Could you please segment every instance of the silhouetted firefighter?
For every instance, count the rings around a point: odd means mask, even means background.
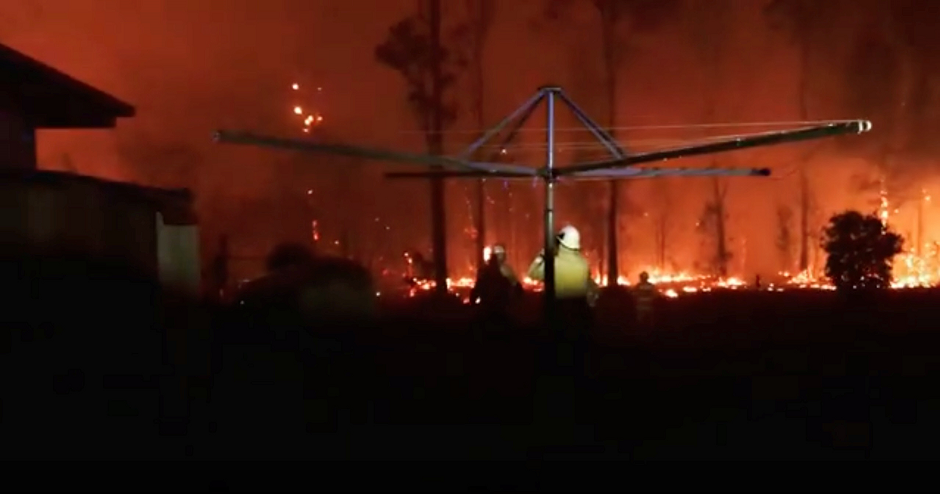
[[[658,294],[655,285],[649,281],[649,274],[645,271],[640,273],[639,277],[639,281],[633,289],[636,308],[636,321],[639,326],[648,329],[652,328],[654,324],[654,304]]]
[[[470,297],[472,303],[479,302],[482,316],[488,320],[497,321],[508,321],[509,309],[513,299],[521,294],[522,290],[521,284],[512,269],[506,262],[506,251],[504,246],[498,244],[493,246],[491,254],[482,268],[478,272],[475,284],[471,292]]]

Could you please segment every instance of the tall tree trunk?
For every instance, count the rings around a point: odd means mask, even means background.
[[[428,130],[428,145],[430,154],[438,156],[443,155],[442,112],[443,100],[442,96],[443,84],[441,61],[441,0],[429,0],[429,15],[431,50],[431,94],[432,102]],[[432,243],[435,272],[436,293],[444,296],[447,292],[447,280],[448,276],[447,261],[447,240],[444,183],[442,178],[436,177],[430,180],[431,196]],[[440,167],[434,166],[434,171],[440,171]]]
[[[810,236],[809,221],[810,204],[809,195],[809,185],[807,173],[804,166],[800,171],[800,241],[799,270],[801,273],[807,271],[809,267],[809,254],[810,244],[809,240]]]
[[[602,14],[602,37],[608,108],[607,120],[611,136],[615,136],[616,130],[617,84],[616,49],[614,37],[615,21],[612,13]],[[607,215],[607,286],[616,286],[619,278],[619,213],[620,185],[618,181],[612,179],[609,183],[609,201]]]
[[[704,69],[703,94],[705,101],[705,123],[715,123],[722,84],[722,57],[724,45],[723,33],[728,23],[728,4],[723,2],[694,1],[690,3],[694,10],[692,32],[696,35],[694,40],[698,47],[699,53]],[[729,255],[726,237],[726,200],[727,186],[718,176],[712,178],[712,212],[714,223],[712,233],[715,237],[715,259],[713,265],[716,274],[722,277],[727,276]],[[712,157],[711,166],[717,167],[716,159]]]
[[[799,163],[800,169],[799,175],[800,201],[800,242],[799,269],[801,273],[806,272],[809,267],[810,231],[809,218],[811,205],[810,184],[807,168],[808,155]],[[806,36],[801,36],[798,42],[800,63],[799,102],[800,119],[806,122],[809,118],[809,106],[808,102],[809,90],[809,66],[810,46]]]
[[[472,62],[474,101],[474,111],[478,129],[484,129],[486,125],[484,113],[484,88],[483,65],[484,38],[488,29],[488,14],[487,10],[490,6],[483,1],[476,1],[471,4],[470,8],[476,10],[470,14],[475,18],[474,26]],[[482,269],[485,261],[483,255],[486,244],[486,188],[484,179],[479,179],[476,184],[475,194],[476,198],[476,208],[475,229],[477,234],[476,241],[476,254],[477,270]]]
[[[728,276],[728,265],[729,255],[727,247],[725,215],[725,203],[726,189],[718,177],[712,178],[713,200],[713,211],[715,223],[716,261],[717,274],[723,278]]]
[[[608,267],[608,286],[615,286],[619,277],[619,247],[618,236],[619,183],[615,180],[609,181],[609,199],[607,221],[607,227],[608,233],[607,237]]]
[[[485,211],[486,207],[485,194],[485,180],[480,179],[475,183],[476,209],[475,228],[476,234],[476,241],[475,245],[476,251],[476,266],[478,270],[483,268],[485,262],[483,253],[486,247],[486,234]]]

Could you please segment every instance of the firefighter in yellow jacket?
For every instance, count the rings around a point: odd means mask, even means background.
[[[580,235],[577,229],[572,226],[565,226],[556,237],[557,246],[554,259],[556,298],[556,317],[562,331],[563,338],[570,342],[584,342],[590,333],[593,320],[592,308],[598,297],[598,287],[590,276],[589,264],[580,251]],[[544,281],[545,259],[541,252],[532,263],[527,274],[529,278],[538,281]],[[572,365],[579,368],[584,364],[580,359],[580,353],[569,348],[564,357],[556,356],[566,362],[561,365]]]
[[[557,300],[568,305],[586,304],[592,307],[598,298],[598,287],[591,277],[588,261],[584,258],[580,251],[580,234],[574,226],[566,226],[559,233],[557,237],[557,249],[555,255],[555,287]],[[544,253],[540,253],[532,263],[528,271],[528,278],[538,281],[544,281]]]

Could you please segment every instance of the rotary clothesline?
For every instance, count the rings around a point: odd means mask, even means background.
[[[387,174],[391,178],[421,179],[474,178],[534,179],[544,182],[544,252],[553,252],[555,240],[554,219],[554,187],[559,180],[613,180],[668,176],[770,176],[770,169],[742,168],[649,168],[636,166],[681,158],[849,134],[858,134],[870,131],[872,123],[862,120],[825,121],[821,124],[790,130],[782,130],[729,137],[660,150],[628,153],[608,132],[591,119],[559,86],[543,86],[520,106],[491,128],[484,131],[459,155],[450,157],[377,149],[367,147],[260,136],[244,133],[217,131],[214,136],[217,142],[259,146],[356,157],[375,160],[429,166],[428,172]],[[491,140],[503,136],[500,149],[505,148],[521,130],[538,107],[544,103],[546,114],[544,166],[538,168],[513,164],[474,161],[481,147],[489,145]],[[578,163],[562,167],[556,167],[556,105],[564,106],[608,152],[608,159]],[[545,308],[550,321],[555,295],[553,257],[548,256],[545,265]],[[702,128],[746,125],[739,123],[730,124],[706,123],[696,126]],[[782,126],[779,122],[756,123],[763,126]],[[662,129],[675,126],[654,126]]]

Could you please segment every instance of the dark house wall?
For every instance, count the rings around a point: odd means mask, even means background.
[[[194,267],[166,265],[184,262],[191,263],[189,249],[197,259],[198,247],[193,236],[196,223],[192,196],[186,191],[153,189],[77,175],[53,172],[20,172],[0,172],[0,230],[5,246],[19,246],[23,251],[36,253],[66,251],[115,260],[150,276],[164,276],[170,273],[188,273]],[[161,271],[161,245],[168,251],[162,253],[164,264]]]
[[[153,206],[128,194],[116,194],[106,186],[87,180],[67,180],[0,181],[0,192],[4,197],[5,206],[0,213],[0,231],[7,240],[33,252],[65,250],[102,258],[116,259],[149,275],[157,275],[156,213]]]
[[[35,137],[35,130],[26,124],[21,116],[15,112],[11,112],[0,108],[0,149],[2,153],[0,157],[0,169],[8,169],[29,170],[36,169],[37,165]]]

